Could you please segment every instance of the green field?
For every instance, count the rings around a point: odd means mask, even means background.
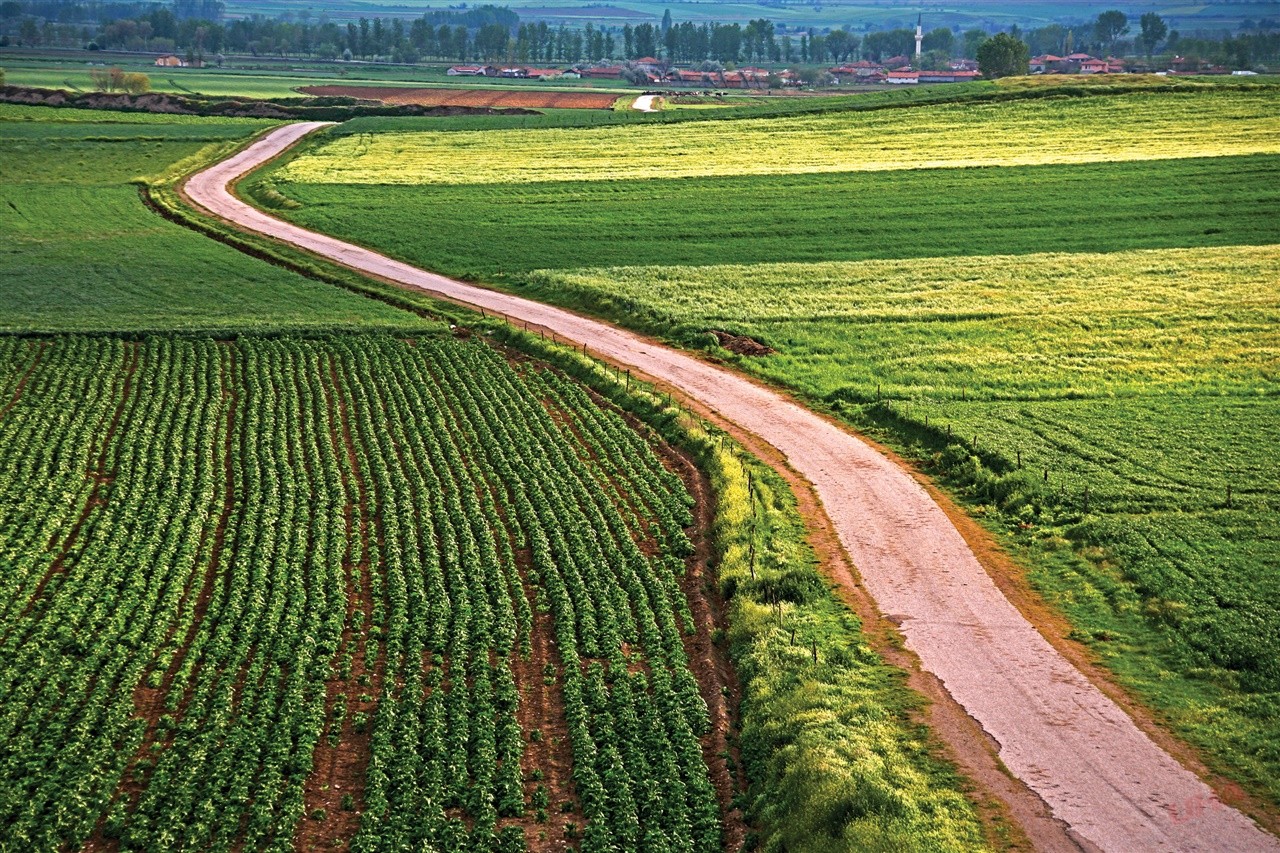
[[[217,119],[0,105],[0,159],[5,163],[5,180],[0,186],[0,332],[268,329],[287,327],[352,328],[413,326],[418,318],[252,259],[162,218],[146,208],[133,182],[214,150],[225,150],[271,123],[244,119]]]
[[[601,315],[729,359],[708,330],[750,335],[779,350],[774,356],[735,359],[745,369],[790,387],[914,455],[953,485],[1028,565],[1032,580],[1075,622],[1077,634],[1180,733],[1205,749],[1209,762],[1273,803],[1280,803],[1280,672],[1277,668],[1280,477],[1276,383],[1280,361],[1278,145],[1279,100],[1266,88],[1125,94],[819,115],[591,129],[514,130],[487,134],[350,132],[317,141],[266,179],[302,206],[288,217],[422,264]]]
[[[424,212],[422,189],[409,186],[333,185],[272,182],[303,206],[288,216],[309,227],[340,232],[445,272],[497,282],[535,269],[672,264],[800,262],[1041,252],[1113,251],[1149,247],[1208,246],[1280,243],[1280,156],[1257,156],[1096,164],[839,174],[636,181],[454,185],[431,187],[431,209]],[[1111,188],[1126,187],[1118,198]]]

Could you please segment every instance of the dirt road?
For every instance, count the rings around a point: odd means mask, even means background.
[[[632,109],[643,112],[655,112],[659,111],[654,106],[654,101],[657,95],[641,95],[636,98],[632,105]]]
[[[555,331],[558,336],[587,345],[593,353],[638,370],[687,394],[777,448],[798,472],[812,482],[867,588],[885,614],[899,623],[910,650],[997,743],[1004,764],[1042,798],[1083,845],[1116,851],[1177,850],[1280,851],[1280,843],[1216,797],[1211,789],[1152,742],[1112,701],[1070,665],[1001,594],[954,526],[916,481],[885,457],[823,418],[742,376],[609,325],[561,309],[454,281],[367,250],[278,220],[235,199],[226,190],[227,182],[268,160],[322,124],[304,123],[283,127],[241,153],[193,177],[185,187],[190,198],[216,215],[360,270]]]

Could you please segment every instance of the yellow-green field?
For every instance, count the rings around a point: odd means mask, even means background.
[[[537,271],[528,276],[532,288],[604,313],[621,309],[656,330],[686,325],[751,334],[781,351],[753,364],[768,376],[801,385],[822,396],[874,379],[892,397],[959,396],[961,386],[994,399],[1110,396],[1210,389],[1215,393],[1271,394],[1280,366],[1280,246],[1147,250],[1106,254],[1046,254],[780,264],[633,267]]]
[[[338,138],[293,161],[282,173],[286,179],[303,183],[383,184],[482,184],[815,173],[1167,159],[1280,152],[1280,101],[1273,90],[1140,94],[1119,98],[1040,99],[1006,103],[931,106],[912,109],[657,125],[445,133],[382,133]]]

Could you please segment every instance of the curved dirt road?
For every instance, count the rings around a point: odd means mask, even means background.
[[[659,111],[654,106],[654,101],[657,95],[641,95],[635,99],[632,105],[632,109],[642,112],[650,113]]]
[[[285,125],[233,157],[189,179],[186,194],[204,208],[247,229],[284,240],[351,267],[518,320],[540,325],[613,361],[629,365],[682,391],[777,448],[800,474],[812,482],[866,586],[883,612],[899,623],[909,648],[997,743],[1004,764],[1043,799],[1083,845],[1117,851],[1176,850],[1280,851],[1280,843],[1216,797],[1210,788],[1159,748],[1108,698],[1071,666],[1000,593],[960,535],[923,488],[901,469],[862,442],[800,406],[732,372],[603,323],[539,303],[451,280],[359,247],[279,221],[229,195],[227,183],[279,153],[323,123]]]

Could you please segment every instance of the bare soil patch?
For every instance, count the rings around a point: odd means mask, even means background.
[[[611,109],[618,96],[610,93],[503,89],[450,89],[343,86],[313,86],[299,90],[310,95],[351,97],[396,105],[489,108],[526,108]]]
[[[751,337],[735,335],[731,333],[717,330],[711,330],[723,348],[736,354],[755,357],[768,355],[777,352],[773,348]]]

